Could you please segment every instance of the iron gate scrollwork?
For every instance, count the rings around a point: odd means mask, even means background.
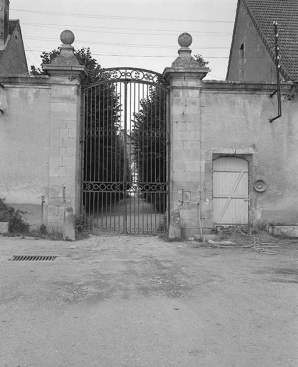
[[[168,148],[169,143],[168,132],[168,89],[162,75],[145,69],[129,68],[102,69],[99,77],[99,81],[86,87],[84,91],[83,147],[82,172],[82,207],[84,211],[85,228],[95,233],[105,231],[129,234],[144,234],[166,232],[168,220],[169,163]]]

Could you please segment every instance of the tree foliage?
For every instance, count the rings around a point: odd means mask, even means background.
[[[9,224],[9,233],[14,234],[28,234],[29,232],[29,224],[23,219],[22,214],[26,213],[18,209],[16,210],[12,207],[8,205],[5,203],[5,199],[0,199],[0,222],[8,222]]]
[[[87,73],[87,77],[84,82],[84,85],[86,85],[99,81],[100,77],[101,66],[98,64],[97,60],[93,58],[91,53],[90,48],[86,48],[82,48],[74,51],[74,54],[77,58],[80,64],[81,65],[85,66]],[[54,58],[56,58],[60,54],[60,50],[55,49],[49,52],[43,52],[40,57],[41,57],[41,64],[50,64]],[[43,67],[37,68],[35,66],[31,66],[30,75],[43,75],[48,74],[41,68]]]
[[[208,65],[209,63],[209,61],[206,61],[201,54],[196,54],[198,55],[194,55],[194,59],[199,63],[199,66],[204,67]]]
[[[135,160],[138,170],[138,174],[139,186],[146,200],[152,203],[157,211],[164,212],[166,207],[166,198],[165,187],[163,184],[167,182],[167,147],[166,124],[166,91],[158,87],[154,87],[147,97],[140,101],[140,108],[139,112],[134,114],[134,128],[133,133]]]
[[[120,133],[120,116],[121,106],[120,99],[113,84],[103,83],[85,90],[85,138],[84,181],[98,183],[101,193],[90,193],[86,195],[85,205],[87,209],[95,209],[99,206],[104,209],[113,204],[123,196],[124,189],[123,182],[128,181],[129,171],[127,161],[126,164],[126,176],[125,178],[124,145]]]

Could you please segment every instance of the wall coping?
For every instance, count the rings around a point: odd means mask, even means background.
[[[222,91],[253,92],[263,92],[270,93],[277,89],[277,84],[254,82],[229,81],[206,80],[202,80],[202,92],[210,90],[218,91]],[[296,84],[290,82],[285,82],[280,84],[281,91],[288,92],[291,87]]]
[[[50,77],[46,75],[38,75],[34,76],[9,76],[11,77],[0,76],[0,83],[5,86],[6,85],[17,85],[21,86],[25,85],[30,86],[40,86],[49,85],[50,83]]]
[[[228,81],[208,80],[201,81],[202,85],[202,92],[210,90],[219,91],[257,92],[257,91],[270,93],[276,89],[277,89],[277,84],[254,82]],[[41,86],[53,84],[49,75],[37,75],[31,76],[27,76],[0,76],[0,83],[4,85],[24,85]],[[288,92],[291,87],[296,84],[290,82],[280,84],[282,92]]]

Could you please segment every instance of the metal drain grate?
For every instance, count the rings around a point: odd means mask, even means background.
[[[54,261],[57,257],[58,256],[53,256],[35,255],[13,255],[12,259],[8,259],[11,261]]]

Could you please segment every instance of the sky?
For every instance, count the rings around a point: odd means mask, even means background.
[[[33,0],[10,0],[10,19],[20,19],[28,65],[40,66],[40,56],[43,51],[50,51],[61,46],[60,35],[63,30],[68,29],[74,33],[75,39],[73,46],[77,49],[84,47],[90,47],[92,55],[103,68],[126,66],[136,67],[151,70],[162,73],[165,67],[169,67],[176,58],[179,47],[177,40],[181,33],[186,32],[192,34],[193,42],[190,47],[193,55],[201,54],[205,60],[209,62],[208,66],[211,70],[206,79],[213,79],[218,80],[225,79],[236,10],[237,0],[65,0],[38,1]]]

